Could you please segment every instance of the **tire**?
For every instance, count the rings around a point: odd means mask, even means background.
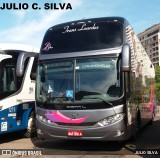
[[[28,121],[27,129],[26,130],[24,134],[25,137],[30,138],[35,137],[37,135],[36,128],[36,124],[35,113],[36,112],[32,111],[29,116]]]
[[[153,125],[154,118],[154,114],[152,114],[152,118],[149,122],[149,125]]]
[[[140,111],[138,110],[135,124],[135,137],[138,138],[140,132],[141,126],[141,120]]]
[[[135,127],[134,133],[131,139],[131,140],[136,141],[139,136],[139,135],[141,128],[141,119],[140,112],[138,109],[136,116],[135,124],[134,127],[135,125],[134,129]]]

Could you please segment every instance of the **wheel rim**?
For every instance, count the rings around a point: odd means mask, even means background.
[[[29,133],[33,133],[35,130],[34,121],[36,120],[34,118],[30,116],[28,120],[28,123],[27,130]]]

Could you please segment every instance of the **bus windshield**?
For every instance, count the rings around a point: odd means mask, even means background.
[[[119,98],[121,94],[120,74],[120,67],[119,69],[120,61],[116,58],[83,58],[85,59],[68,60],[62,61],[56,62],[58,61],[53,61],[49,62],[45,61],[41,62],[38,67],[37,84],[36,97],[37,101],[49,103],[69,103],[73,102],[82,103],[100,101],[104,100],[109,101],[115,100]]]
[[[49,29],[46,33],[43,41],[41,50],[41,54],[55,54],[64,53],[77,52],[84,51],[99,50],[103,49],[119,47],[123,44],[123,25],[119,22],[107,22],[101,21],[103,22],[97,22],[95,23],[91,22],[87,22],[75,24],[69,25],[71,26],[67,26],[56,28],[52,27],[54,28]]]

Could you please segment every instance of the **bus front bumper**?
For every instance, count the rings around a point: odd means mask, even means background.
[[[43,139],[60,138],[65,139],[76,139],[81,140],[79,139],[90,140],[96,140],[115,141],[119,141],[126,140],[131,137],[132,133],[132,128],[130,124],[130,126],[126,126],[124,122],[124,119],[120,120],[120,121],[110,125],[101,127],[83,127],[73,126],[69,127],[63,126],[52,126],[40,121],[41,120],[37,120],[37,129],[38,137],[41,139]],[[68,132],[71,131],[81,131],[83,135],[79,136],[68,136]]]

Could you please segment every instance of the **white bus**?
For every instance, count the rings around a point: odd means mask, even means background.
[[[34,120],[34,111],[35,85],[37,58],[39,50],[31,46],[20,44],[10,44],[4,43],[6,44],[0,44],[0,135],[6,133],[16,131],[24,131],[26,137],[32,137],[36,132]]]

